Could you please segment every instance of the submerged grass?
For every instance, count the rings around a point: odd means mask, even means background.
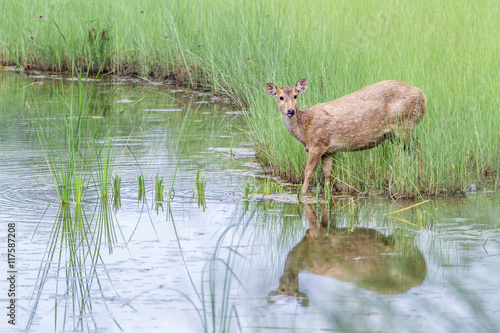
[[[480,184],[485,175],[498,171],[500,163],[500,138],[497,134],[500,119],[497,115],[500,94],[495,73],[500,71],[498,38],[500,7],[483,2],[425,0],[416,2],[378,1],[354,3],[346,0],[331,2],[304,1],[291,5],[283,0],[265,1],[170,1],[161,3],[150,1],[135,3],[123,0],[111,3],[93,0],[49,5],[47,1],[38,0],[27,6],[17,2],[6,3],[0,22],[0,36],[26,68],[40,68],[52,70],[70,70],[73,62],[82,71],[96,71],[102,63],[104,71],[162,78],[172,75],[180,82],[195,87],[201,84],[220,94],[229,95],[236,104],[249,106],[248,120],[252,129],[251,137],[261,162],[274,174],[293,182],[301,182],[307,155],[300,144],[287,133],[275,104],[264,92],[265,82],[275,82],[278,86],[295,84],[302,77],[309,78],[309,89],[300,102],[302,108],[337,98],[380,80],[397,79],[420,88],[428,98],[427,114],[416,130],[416,138],[421,142],[424,176],[418,176],[419,161],[395,145],[387,143],[368,151],[336,154],[333,171],[339,188],[354,192],[384,192],[397,197],[444,193],[453,194],[462,192],[470,182]],[[0,51],[2,63],[9,63],[11,58],[3,46]],[[62,41],[52,27],[56,21],[67,42]],[[320,182],[322,175],[318,173],[315,180]]]

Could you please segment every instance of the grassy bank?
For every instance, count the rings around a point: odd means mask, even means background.
[[[436,1],[424,0],[416,2],[385,1],[306,1],[293,3],[286,1],[193,1],[137,2],[122,0],[111,2],[88,1],[50,1],[12,2],[4,4],[0,19],[1,56],[3,64],[12,62],[5,45],[9,45],[24,66],[35,69],[64,70],[70,68],[73,53],[79,68],[95,70],[104,62],[104,71],[164,78],[173,73],[180,80],[191,86],[206,85],[220,93],[232,96],[237,103],[248,106],[253,141],[263,164],[280,176],[297,182],[301,180],[307,156],[300,144],[286,132],[274,100],[265,95],[264,83],[273,82],[279,86],[292,85],[301,77],[309,78],[309,89],[298,104],[303,108],[337,98],[380,80],[397,79],[420,88],[428,98],[427,114],[415,132],[421,146],[425,177],[419,177],[417,161],[403,152],[398,154],[398,146],[386,143],[375,149],[353,153],[340,153],[334,164],[334,172],[344,188],[362,192],[417,193],[457,192],[471,182],[478,182],[486,173],[498,170],[500,162],[500,118],[498,114],[500,90],[496,73],[500,73],[500,20],[500,8],[486,1]],[[58,25],[65,38],[60,35],[54,24]]]

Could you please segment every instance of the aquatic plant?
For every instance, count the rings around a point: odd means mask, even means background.
[[[110,191],[110,187],[112,179],[112,175],[114,166],[114,159],[116,155],[116,151],[111,144],[111,139],[107,138],[102,144],[95,142],[91,148],[90,146],[89,152],[93,162],[93,166],[92,170],[97,178],[96,182],[98,186],[101,198],[106,199]]]
[[[251,194],[251,186],[250,182],[245,182],[243,185],[243,190],[242,188],[243,196],[246,199],[248,199],[250,194]]]
[[[164,188],[163,179],[164,177],[162,176],[160,180],[159,176],[158,173],[157,173],[154,179],[155,189],[155,201],[160,202],[164,201],[163,200],[163,192]]]
[[[297,200],[299,204],[302,203],[302,184],[299,184],[297,188]]]
[[[145,186],[144,179],[143,175],[139,174],[137,178],[138,182],[138,201],[141,201],[145,196]]]
[[[206,186],[206,182],[205,177],[201,178],[200,175],[200,171],[198,170],[195,180],[195,186],[196,190],[195,195],[196,195],[198,204],[198,208],[203,208],[204,211],[206,207],[205,192]]]
[[[114,196],[116,197],[120,196],[121,186],[121,177],[117,174],[116,173],[113,179],[113,188]]]
[[[272,181],[270,177],[267,177],[263,178],[260,184],[261,188],[260,189],[260,193],[264,194],[281,193],[282,193],[284,188],[283,185],[277,184]]]
[[[26,105],[36,114],[36,130],[54,185],[59,201],[63,204],[68,204],[72,201],[82,205],[91,181],[98,190],[99,194],[102,198],[107,198],[110,184],[115,152],[111,145],[111,141],[107,139],[101,144],[100,128],[102,112],[96,116],[91,111],[91,103],[95,88],[101,74],[100,69],[94,78],[89,78],[89,72],[84,73],[76,67],[74,55],[67,59],[70,60],[72,77],[77,81],[75,88],[66,92],[61,79],[57,85],[55,78],[52,82],[52,114],[62,111],[56,108],[57,102],[61,102],[63,106],[64,117],[55,120],[51,117],[41,113],[37,101],[25,72],[21,74],[26,83],[30,98]],[[67,41],[58,26],[54,22],[54,30],[65,43]],[[10,53],[18,68],[22,68],[20,63],[15,54],[9,49]],[[110,92],[111,96],[116,91],[116,87]]]

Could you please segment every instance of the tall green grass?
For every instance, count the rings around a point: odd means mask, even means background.
[[[70,68],[69,54],[75,54],[76,64],[82,70],[96,70],[96,64],[104,63],[104,70],[120,74],[140,74],[162,78],[172,74],[190,86],[205,85],[218,93],[230,96],[237,105],[250,109],[248,119],[252,129],[251,137],[261,162],[273,173],[295,182],[301,182],[307,155],[300,144],[287,133],[274,101],[264,93],[265,82],[275,82],[278,86],[292,85],[303,76],[309,78],[309,90],[298,103],[304,109],[317,103],[332,100],[380,80],[397,79],[420,88],[428,98],[427,113],[415,134],[422,146],[423,176],[419,176],[417,159],[404,152],[398,154],[398,146],[388,143],[368,151],[338,154],[332,170],[341,188],[355,192],[386,192],[392,195],[412,195],[462,192],[468,183],[481,181],[485,174],[500,169],[500,145],[498,108],[500,92],[496,73],[500,72],[498,33],[500,29],[500,8],[485,1],[436,1],[424,0],[416,2],[386,1],[306,1],[291,3],[283,0],[261,1],[209,1],[205,0],[156,2],[152,1],[136,2],[121,0],[112,3],[91,0],[71,2],[32,1],[28,7],[16,2],[5,3],[0,25],[0,36],[26,67],[62,70]],[[56,22],[68,41],[63,42],[51,26]],[[4,46],[0,51],[4,63],[10,62],[8,53]],[[316,181],[322,178],[319,172]]]

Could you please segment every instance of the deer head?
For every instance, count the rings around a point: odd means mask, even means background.
[[[303,78],[298,81],[296,85],[292,87],[288,86],[283,87],[278,89],[275,84],[271,83],[266,83],[266,92],[272,97],[277,98],[278,102],[278,107],[282,114],[290,118],[294,116],[298,109],[298,102],[297,95],[303,93],[307,90],[308,84],[307,79]]]

